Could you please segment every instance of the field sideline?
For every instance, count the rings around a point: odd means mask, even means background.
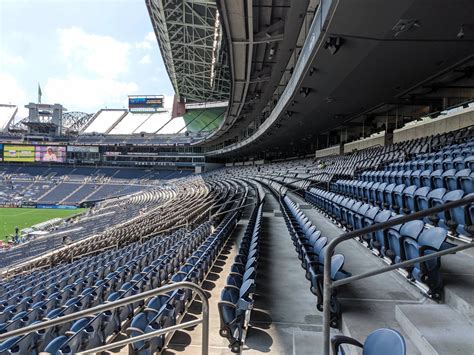
[[[65,210],[57,209],[47,209],[25,208],[0,208],[0,240],[7,240],[8,236],[14,235],[16,226],[18,226],[20,230],[45,221],[55,218],[62,218],[77,214],[85,210],[83,209]]]

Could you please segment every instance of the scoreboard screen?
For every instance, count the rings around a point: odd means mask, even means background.
[[[155,112],[163,108],[163,104],[164,98],[163,96],[129,96],[129,111],[136,112]]]

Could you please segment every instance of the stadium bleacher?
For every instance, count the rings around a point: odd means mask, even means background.
[[[474,355],[474,58],[472,54],[474,1],[460,0],[446,5],[439,2],[309,1],[146,1],[151,28],[145,42],[126,47],[127,51],[148,50],[156,36],[162,59],[139,67],[144,73],[155,64],[168,75],[176,95],[129,95],[128,106],[97,108],[95,113],[71,112],[61,105],[42,104],[39,86],[38,104],[28,103],[28,117],[19,117],[20,104],[0,104],[0,210],[70,210],[68,217],[33,223],[0,240],[0,355],[75,354],[79,353],[151,355],[174,354],[415,355]],[[43,156],[47,144],[60,147],[61,159]],[[146,90],[148,80],[156,81],[150,70],[139,87]],[[106,39],[121,41],[119,31]],[[83,50],[86,63],[90,55]]]
[[[425,149],[427,138],[386,147],[371,148],[345,155],[315,160],[303,159],[253,166],[234,167],[179,180],[165,188],[157,187],[144,191],[134,190],[132,186],[83,184],[75,181],[86,173],[101,174],[101,170],[71,171],[70,178],[56,184],[38,201],[61,200],[69,202],[87,195],[104,201],[75,223],[55,229],[52,236],[33,240],[4,254],[2,266],[11,265],[16,272],[1,283],[2,304],[0,333],[14,330],[45,319],[51,319],[158,287],[167,283],[188,280],[202,285],[236,227],[249,198],[249,190],[255,196],[243,234],[219,295],[215,301],[219,316],[219,332],[233,352],[239,352],[253,332],[249,329],[261,280],[259,271],[268,260],[262,253],[265,237],[261,229],[269,217],[264,218],[265,189],[274,195],[286,223],[288,237],[308,288],[318,310],[323,311],[323,267],[326,247],[331,238],[313,217],[305,213],[302,198],[317,207],[321,214],[346,230],[356,230],[467,196],[472,193],[472,137],[466,134],[463,142],[446,139],[434,149]],[[133,337],[180,323],[193,302],[192,292],[182,290],[97,315],[84,318],[36,333],[14,337],[2,342],[0,348],[26,352],[43,351],[50,353],[83,351],[112,342],[120,332]],[[473,204],[365,235],[357,240],[376,258],[388,264],[398,263],[437,251],[447,250],[472,239]],[[440,257],[402,269],[400,273],[408,282],[408,286],[420,289],[427,298],[442,300],[446,291]],[[393,337],[401,350],[415,347],[403,331],[380,329],[369,335],[364,345],[350,338],[338,336],[333,339],[333,348],[338,349],[346,343],[370,349],[376,337]],[[350,278],[352,272],[354,253],[342,250],[331,256],[331,279],[335,281]],[[174,345],[171,334],[129,344],[131,353],[155,353]],[[343,294],[331,292],[330,326],[337,328],[343,324],[347,305]],[[215,212],[223,211],[218,222],[205,222],[211,206],[221,206]],[[63,246],[62,230],[71,230],[72,246]],[[101,175],[121,179],[128,176],[116,169]],[[118,200],[109,199],[115,189],[122,189],[125,196]],[[44,268],[43,274],[33,276],[28,271],[32,266]],[[16,173],[33,175],[27,168],[9,170],[9,175]],[[34,169],[35,174],[51,174],[59,171]],[[26,189],[37,181],[28,181],[22,186]],[[164,208],[169,202],[175,207],[171,210]],[[160,237],[160,229],[171,231]],[[19,259],[29,266],[18,265]]]

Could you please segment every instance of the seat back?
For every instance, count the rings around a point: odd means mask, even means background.
[[[381,328],[371,333],[366,339],[364,343],[363,351],[363,355],[406,355],[406,344],[404,339],[398,331],[388,328]]]

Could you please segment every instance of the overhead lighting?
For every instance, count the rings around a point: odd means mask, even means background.
[[[217,60],[217,55],[218,47],[220,43],[221,33],[221,29],[219,16],[219,12],[220,11],[216,10],[216,17],[214,27],[213,43],[212,54],[211,68],[210,81],[210,87],[213,88],[214,86],[216,72],[215,68]]]
[[[300,94],[304,96],[305,97],[307,97],[311,91],[311,89],[307,87],[303,87],[301,88],[300,89]]]
[[[328,49],[332,55],[336,54],[342,45],[343,41],[341,37],[338,37],[330,36],[326,41],[323,47],[326,49]]]
[[[457,35],[458,40],[459,39],[463,39],[465,35],[463,25],[461,25],[460,29]]]
[[[392,31],[395,32],[394,36],[396,37],[401,33],[402,33],[413,30],[421,26],[418,20],[416,19],[401,19],[393,26]]]

